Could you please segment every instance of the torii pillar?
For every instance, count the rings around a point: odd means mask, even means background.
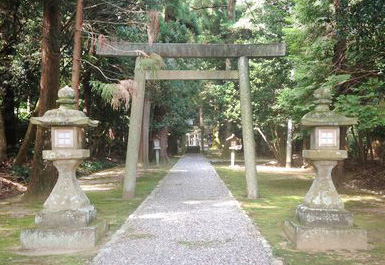
[[[125,56],[138,57],[136,63],[135,71],[136,95],[134,95],[131,110],[130,127],[128,140],[123,194],[123,198],[133,198],[135,195],[135,191],[137,172],[138,150],[139,149],[146,80],[239,80],[240,89],[241,111],[243,139],[244,147],[245,167],[247,186],[247,196],[251,199],[257,198],[258,192],[256,174],[256,162],[254,137],[250,91],[249,70],[249,58],[271,58],[285,56],[285,43],[263,44],[203,44],[181,43],[156,43],[151,45],[143,43],[111,42],[97,47],[96,54],[104,56]],[[139,65],[140,61],[140,57],[143,53],[148,54],[155,53],[159,55],[163,58],[238,58],[238,71],[188,71],[158,70],[156,74],[140,69]]]

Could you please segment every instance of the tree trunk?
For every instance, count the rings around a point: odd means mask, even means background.
[[[367,144],[368,148],[371,161],[375,160],[374,159],[374,153],[373,149],[372,140],[370,136],[370,134],[367,130],[366,135]]]
[[[346,46],[347,46],[345,34],[345,25],[341,21],[345,14],[345,10],[346,6],[345,0],[334,0],[335,17],[336,25],[334,36],[336,42],[334,46],[333,63],[333,68],[334,72],[338,74],[345,66],[346,56]],[[332,171],[332,178],[334,183],[337,188],[341,186],[345,179],[344,176],[344,160],[337,161],[337,165]],[[346,128],[341,128],[340,141],[340,148],[345,149],[346,141],[345,139],[346,135]],[[343,86],[338,89],[343,91]]]
[[[232,21],[236,20],[235,19],[235,10],[236,0],[228,0],[227,11],[228,19]]]
[[[18,17],[20,4],[20,0],[5,0],[0,3],[1,20],[0,27],[0,40],[1,44],[0,49],[0,77],[1,75],[0,85],[2,96],[2,102],[0,118],[0,162],[7,158],[7,145],[12,146],[17,144],[14,108],[15,108],[14,99],[15,97],[13,89],[9,82],[13,75],[9,71],[9,67],[15,50],[14,46],[16,45],[19,39],[19,31],[20,25]]]
[[[40,103],[39,116],[43,116],[46,111],[56,107],[57,92],[59,88],[60,60],[60,46],[59,42],[60,32],[60,10],[61,0],[44,0],[43,25],[41,47],[41,69],[40,92]],[[57,171],[53,166],[52,162],[44,162],[42,158],[42,152],[43,148],[50,149],[50,135],[49,130],[38,128],[36,134],[33,162],[32,170],[30,174],[30,181],[28,185],[27,197],[40,197],[44,198],[48,196],[56,182],[57,178]]]
[[[13,89],[13,87],[8,84],[7,84],[3,86],[4,90],[3,91],[3,120],[5,128],[5,130],[6,142],[8,147],[13,147],[17,144],[16,129],[15,103],[15,95]]]
[[[83,112],[88,115],[90,115],[91,103],[91,94],[92,96],[90,82],[91,75],[91,71],[88,67],[83,76],[82,85],[83,83]]]
[[[345,14],[346,4],[346,0],[334,0],[335,17],[336,25],[334,36],[336,40],[334,47],[333,61],[333,65],[334,71],[338,73],[339,71],[340,70],[344,68],[346,56],[345,57],[346,52],[346,48],[347,42],[346,44],[345,28],[346,26],[342,20]]]
[[[23,140],[22,144],[14,161],[14,165],[16,166],[20,166],[21,165],[25,162],[27,158],[28,148],[31,141],[36,135],[36,126],[29,122],[29,124]],[[40,105],[39,101],[38,101],[34,110],[32,114],[32,116],[36,116],[38,113]]]
[[[164,127],[163,127],[159,130],[160,146],[161,147],[160,154],[160,159],[162,163],[169,163],[168,148],[168,127],[166,126]]]
[[[16,157],[15,156],[14,165],[16,166],[20,166],[27,161],[28,149],[28,148],[33,137],[36,137],[36,126],[29,122],[27,130],[23,139],[22,144],[20,147]]]
[[[6,148],[7,146],[5,134],[5,130],[3,118],[2,112],[0,110],[0,163],[6,160],[7,159],[7,155]]]
[[[225,140],[230,136],[231,136],[233,129],[232,123],[230,121],[226,121],[224,126],[221,127],[225,130],[221,130],[219,131],[224,133],[220,133],[219,137],[220,141],[220,146],[222,147],[223,145],[223,148],[221,152],[221,156],[225,158],[227,158],[229,157],[231,152],[229,148],[230,146],[230,142]]]
[[[72,82],[72,88],[74,89],[75,93],[75,108],[79,110],[79,92],[81,63],[81,49],[82,39],[81,41],[82,34],[83,14],[83,10],[84,0],[77,0],[76,13],[75,29],[74,40],[73,61]]]

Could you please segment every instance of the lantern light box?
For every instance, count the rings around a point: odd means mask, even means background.
[[[53,150],[60,149],[76,149],[81,148],[81,134],[78,127],[52,127],[52,131],[51,129],[52,134],[51,136],[53,140],[52,143],[53,143],[52,148]]]
[[[340,128],[338,127],[330,127],[316,126],[311,132],[311,149],[339,149],[340,143]]]
[[[156,137],[154,137],[153,140],[154,149],[161,149],[160,142],[160,138]]]

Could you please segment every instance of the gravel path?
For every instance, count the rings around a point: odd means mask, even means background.
[[[215,169],[200,155],[189,155],[182,158],[170,171],[160,185],[127,220],[126,222],[94,259],[93,264],[104,265],[126,264],[155,265],[210,265],[228,264],[235,265],[241,265],[245,264],[262,265],[272,264],[272,260],[270,248],[256,229],[247,215],[239,208],[239,204],[230,194],[228,190],[216,174]]]

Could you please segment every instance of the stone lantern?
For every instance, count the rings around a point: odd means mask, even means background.
[[[21,232],[21,247],[28,250],[43,249],[46,251],[65,250],[73,250],[86,249],[94,247],[98,238],[106,228],[105,222],[94,223],[94,226],[89,226],[91,221],[94,221],[96,217],[96,210],[80,187],[76,177],[76,168],[81,161],[90,156],[90,151],[82,148],[83,129],[88,126],[96,127],[99,122],[90,119],[81,111],[75,110],[74,106],[75,100],[74,101],[75,94],[73,89],[67,86],[59,90],[58,94],[59,98],[57,101],[61,106],[57,109],[49,110],[41,117],[31,118],[31,122],[39,126],[51,129],[51,134],[52,150],[43,150],[43,159],[51,160],[59,173],[58,179],[54,188],[44,204],[44,209],[35,215],[35,222],[38,228],[25,230]]]
[[[231,151],[231,165],[229,166],[234,167],[235,165],[235,152],[236,150],[240,150],[242,147],[242,145],[240,143],[240,139],[238,138],[233,134],[225,140],[230,142],[230,146],[229,148]]]
[[[290,240],[294,243],[297,249],[309,250],[348,249],[367,249],[367,235],[365,230],[353,227],[353,218],[352,213],[344,209],[344,204],[335,187],[332,181],[331,174],[332,170],[336,165],[338,160],[342,160],[347,158],[347,150],[340,150],[340,126],[349,126],[357,123],[357,118],[349,118],[329,110],[329,105],[332,103],[330,90],[326,88],[319,88],[314,93],[316,106],[315,110],[308,113],[301,119],[301,125],[310,130],[310,150],[303,150],[303,157],[310,159],[316,168],[316,176],[310,189],[306,195],[302,204],[297,207],[296,214],[299,224],[290,221],[286,221],[285,226],[285,231]]]
[[[156,165],[159,166],[160,152],[161,148],[160,143],[160,138],[157,136],[156,135],[153,139],[153,147],[154,145],[153,149],[155,150],[156,160]]]

